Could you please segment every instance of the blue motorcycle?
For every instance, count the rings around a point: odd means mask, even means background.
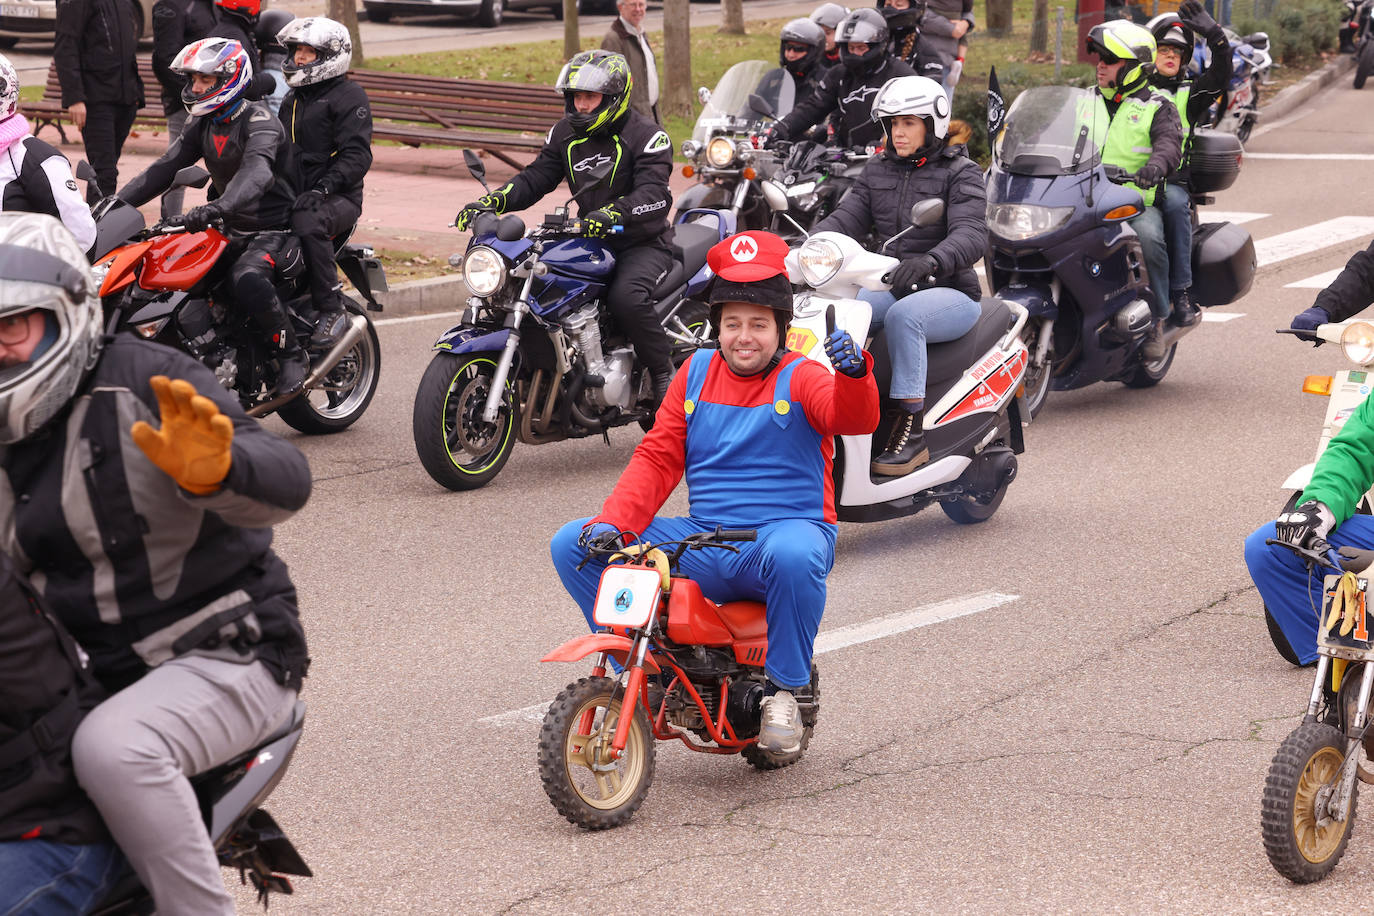
[[[617,263],[614,251],[598,240],[585,237],[582,220],[571,217],[565,205],[528,232],[519,216],[483,214],[476,220],[466,252],[449,260],[462,268],[470,295],[461,321],[440,336],[415,396],[412,431],[421,463],[435,481],[455,491],[477,489],[494,479],[508,460],[515,441],[537,444],[601,434],[608,429],[637,422],[647,430],[652,424],[651,381],[626,338],[600,305]],[[710,275],[705,256],[710,247],[735,231],[730,211],[693,210],[679,214],[673,241],[674,265],[658,284],[651,304],[673,344],[673,361],[680,365],[709,335],[708,309],[701,296]],[[468,167],[484,185],[482,164],[473,155]]]
[[[1143,343],[1152,322],[1149,281],[1140,241],[1129,220],[1143,211],[1141,194],[1119,184],[1133,177],[1100,161],[1109,118],[1099,92],[1069,87],[1044,87],[1027,90],[1016,99],[994,144],[994,162],[988,176],[988,280],[997,298],[1022,305],[1031,315],[1022,333],[1031,357],[1024,382],[1026,408],[1033,418],[1043,407],[1049,391],[1074,389],[1102,381],[1118,381],[1136,389],[1158,384],[1171,367],[1179,339],[1193,328],[1166,325],[1164,355],[1151,361],[1143,355]],[[1194,279],[1191,296],[1199,306],[1233,303],[1248,291],[1256,268],[1254,245],[1247,231],[1230,223],[1195,224],[1192,255]],[[1199,130],[1190,153],[1193,204],[1211,203],[1207,195],[1230,185],[1239,173],[1240,145],[1237,137]]]

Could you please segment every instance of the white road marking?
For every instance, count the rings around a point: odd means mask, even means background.
[[[1338,268],[1288,284],[1283,288],[1308,289],[1324,289],[1331,284],[1343,268]]]
[[[1199,212],[1200,222],[1207,223],[1228,222],[1238,225],[1268,217],[1271,214],[1265,213],[1242,211],[1232,211],[1214,210],[1210,208],[1202,208]]]
[[[1263,267],[1356,239],[1364,238],[1374,234],[1374,217],[1354,216],[1342,216],[1262,239],[1255,242],[1257,266]]]
[[[380,326],[442,319],[451,319],[462,316],[463,311],[451,311],[411,316],[377,320],[373,322],[374,326]]]
[[[1210,309],[1204,309],[1202,315],[1202,321],[1206,322],[1223,323],[1239,318],[1244,317],[1244,313],[1237,313],[1217,312]]]
[[[895,635],[915,629],[983,611],[1017,600],[1020,596],[994,592],[987,592],[965,597],[950,599],[923,606],[911,611],[897,613],[821,633],[815,642],[814,654],[818,655],[855,645]],[[511,725],[523,722],[541,722],[550,704],[545,702],[477,719],[477,724],[498,725]]]
[[[1280,160],[1292,160],[1296,161],[1307,160],[1336,161],[1374,161],[1374,154],[1346,153],[1273,153],[1247,152],[1243,154],[1245,159]]]

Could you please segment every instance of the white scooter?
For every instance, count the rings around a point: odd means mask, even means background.
[[[1029,353],[1019,336],[1029,314],[1021,305],[991,298],[982,299],[982,313],[973,329],[957,340],[928,346],[928,379],[924,427],[931,459],[903,477],[873,477],[870,462],[881,451],[896,416],[885,395],[891,377],[885,332],[870,337],[871,306],[857,298],[860,289],[889,290],[889,274],[900,262],[895,258],[866,251],[853,239],[835,232],[822,232],[812,236],[786,258],[789,275],[815,290],[797,295],[787,346],[829,366],[823,347],[830,323],[845,330],[875,356],[875,377],[884,400],[883,418],[874,434],[839,437],[834,464],[836,514],[841,521],[877,521],[909,515],[937,501],[949,518],[964,525],[985,521],[996,511],[1017,471],[1017,455],[1024,451],[1020,396]],[[943,216],[944,202],[930,199],[912,207],[912,226],[931,225]],[[771,208],[780,213],[786,210],[787,196],[781,187],[766,181],[763,190]]]

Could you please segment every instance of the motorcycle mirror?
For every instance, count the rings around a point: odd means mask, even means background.
[[[776,212],[784,212],[790,207],[785,190],[778,184],[771,180],[762,180],[760,186],[763,196],[770,209]]]
[[[699,101],[704,105],[709,103],[712,94],[710,90],[703,86],[698,89],[697,94]]]
[[[75,177],[84,181],[90,182],[96,180],[96,174],[92,166],[85,160],[83,159],[78,162],[75,172]]]
[[[584,195],[600,187],[610,175],[612,170],[612,161],[607,157],[606,161],[592,168],[587,176],[587,184],[569,198],[568,204],[576,201]]]
[[[768,118],[775,118],[775,114],[773,106],[765,99],[757,93],[751,93],[748,98],[748,104],[751,111]]]
[[[933,198],[919,202],[912,207],[910,214],[910,221],[913,226],[922,228],[934,225],[943,218],[945,211],[945,205],[943,199]]]
[[[485,177],[485,167],[479,156],[475,152],[470,149],[463,149],[463,155],[465,164],[472,177],[478,181],[483,187],[484,191],[489,191]]]
[[[209,181],[210,175],[206,170],[199,166],[192,165],[181,169],[174,175],[173,187],[189,187],[202,188]]]
[[[510,214],[501,218],[496,229],[496,235],[499,240],[506,242],[511,242],[519,240],[524,236],[525,228],[523,221],[517,216]]]

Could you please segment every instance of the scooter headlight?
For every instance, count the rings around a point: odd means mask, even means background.
[[[1362,321],[1349,324],[1342,333],[1341,340],[1342,349],[1347,359],[1363,367],[1374,365],[1374,324]]]
[[[813,238],[807,240],[798,251],[798,261],[804,280],[809,286],[818,287],[830,280],[838,271],[842,264],[843,256],[839,246],[830,240]]]
[[[736,156],[736,146],[728,137],[715,137],[708,143],[706,150],[706,159],[710,166],[717,168],[727,168],[733,163]]]
[[[478,296],[490,296],[503,286],[507,273],[504,260],[498,252],[486,246],[474,246],[465,253],[463,264],[463,274],[465,282],[471,291]]]
[[[1053,207],[1016,203],[995,203],[988,206],[988,220],[989,230],[998,237],[1014,241],[1024,240],[1048,233],[1056,229],[1068,220],[1074,211],[1073,207]]]

